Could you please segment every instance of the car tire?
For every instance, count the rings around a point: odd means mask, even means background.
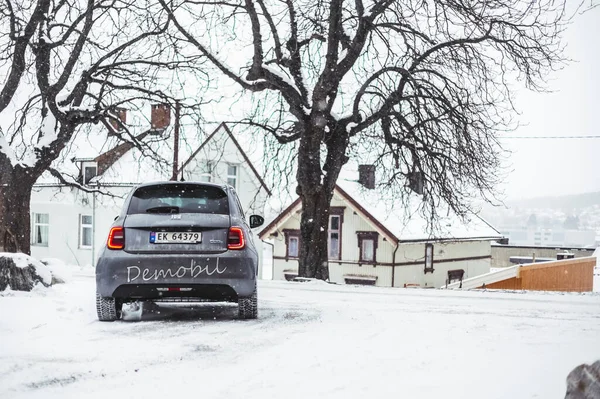
[[[109,297],[102,297],[98,294],[96,294],[96,304],[97,314],[99,321],[114,321],[119,319],[121,315],[122,303],[118,302],[115,298]]]
[[[240,298],[238,300],[238,315],[240,319],[256,319],[258,316],[257,295],[257,291],[256,280],[255,285],[254,291],[250,297]]]

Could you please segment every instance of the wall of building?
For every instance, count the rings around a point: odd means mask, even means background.
[[[109,197],[97,194],[94,209],[94,194],[86,193],[77,189],[65,187],[35,187],[32,193],[30,206],[32,213],[49,214],[48,239],[48,246],[32,245],[31,250],[33,256],[38,259],[51,258],[57,258],[69,264],[82,266],[94,265],[100,249],[105,245],[109,230],[114,218],[120,214],[124,198],[132,188],[127,187],[111,189],[111,193],[120,197]],[[93,228],[93,247],[83,249],[80,245],[80,215],[86,215],[95,216],[95,228]]]
[[[593,291],[594,283],[594,271],[596,264],[596,257],[587,257],[576,259],[559,261],[528,265],[520,267],[517,277],[512,278],[489,284],[484,288],[493,289],[526,290],[580,292],[589,292]]]
[[[396,267],[394,285],[402,287],[405,283],[428,288],[433,287],[437,288],[445,286],[449,270],[464,270],[464,279],[487,273],[490,269],[491,246],[489,241],[476,240],[474,241],[459,241],[433,242],[434,255],[433,260],[434,272],[424,273],[424,262],[425,246],[424,242],[401,244],[396,257],[396,263],[419,263],[418,265],[412,264]]]
[[[268,197],[267,193],[258,180],[255,174],[246,163],[243,157],[225,130],[221,128],[185,168],[183,172],[186,180],[191,181],[201,181],[202,175],[204,171],[204,164],[207,160],[213,162],[216,166],[212,172],[211,182],[227,184],[227,172],[228,164],[235,165],[238,167],[238,178],[235,188],[240,200],[242,206],[247,215],[254,214],[264,215],[265,205]]]
[[[492,245],[491,250],[492,258],[491,267],[496,268],[514,266],[510,261],[510,257],[517,256],[535,256],[537,258],[552,258],[556,259],[557,253],[569,252],[574,254],[576,258],[591,256],[595,249],[558,247],[546,247],[502,245]]]
[[[380,234],[376,254],[377,264],[361,264],[358,243],[357,231],[378,231],[369,221],[361,217],[352,207],[336,194],[331,203],[331,207],[344,207],[342,230],[342,256],[340,260],[329,260],[330,282],[345,284],[345,275],[376,277],[376,286],[397,287],[411,286],[428,287],[440,287],[445,285],[449,270],[461,269],[465,270],[464,279],[489,272],[490,268],[491,249],[489,241],[470,241],[438,242],[434,243],[434,272],[424,273],[425,251],[425,242],[412,242],[401,243],[396,252],[396,244],[392,243]],[[294,211],[284,223],[278,226],[276,236],[270,236],[274,246],[273,258],[273,279],[284,280],[286,271],[294,273],[298,271],[298,261],[294,259],[286,259],[286,246],[284,229],[300,230],[300,209]]]
[[[329,265],[330,281],[341,284],[345,283],[344,275],[377,277],[376,286],[392,286],[391,264],[393,260],[393,253],[395,246],[379,233],[376,252],[376,264],[359,264],[360,253],[356,231],[371,232],[376,232],[375,227],[357,213],[336,193],[331,202],[331,207],[344,207],[341,235],[341,260],[330,260]],[[272,237],[274,248],[274,279],[283,280],[285,276],[285,270],[297,271],[298,263],[296,259],[285,259],[286,253],[286,247],[284,229],[300,230],[300,211],[292,213],[285,223],[279,226],[276,237]]]

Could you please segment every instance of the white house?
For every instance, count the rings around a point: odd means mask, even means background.
[[[468,278],[489,272],[491,261],[491,242],[502,238],[501,234],[480,218],[476,218],[465,225],[457,220],[443,220],[446,232],[444,236],[430,237],[426,232],[426,220],[418,216],[410,218],[397,215],[384,204],[374,191],[360,186],[356,180],[339,179],[330,207],[328,230],[329,273],[331,283],[363,284],[393,287],[441,287],[448,281]],[[297,276],[302,204],[298,198],[259,233],[260,238],[273,243],[273,279],[290,280]]]
[[[72,159],[79,175],[77,181],[82,187],[58,183],[47,177],[35,185],[31,200],[31,251],[33,256],[39,259],[48,258],[58,258],[70,264],[94,265],[100,248],[105,245],[107,235],[114,218],[119,214],[125,197],[138,184],[150,181],[170,180],[172,173],[172,148],[157,136],[149,153],[144,154],[131,143],[119,143],[114,139],[111,148],[96,156],[88,156],[93,148],[81,151],[85,156]],[[271,192],[231,131],[225,124],[220,124],[183,163],[177,174],[179,180],[220,182],[234,187],[247,214],[263,215],[266,201]],[[135,138],[142,141],[151,132],[146,131]],[[96,189],[108,195],[91,192],[86,192],[86,188]]]

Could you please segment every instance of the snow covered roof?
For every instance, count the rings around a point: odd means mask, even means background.
[[[124,141],[109,135],[107,129],[95,126],[89,131],[78,134],[69,146],[68,153],[77,155],[68,157],[64,156],[57,160],[55,167],[59,165],[61,171],[71,175],[75,178],[80,173],[78,163],[83,162],[95,161],[98,165],[98,175],[91,181],[98,183],[102,186],[124,184],[137,184],[147,182],[168,180],[172,177],[173,148],[172,127],[159,134],[147,129],[139,129],[140,133],[133,137],[136,141],[144,142],[143,149],[137,148],[132,141]],[[223,123],[207,126],[214,129],[211,134],[207,135],[197,126],[189,127],[182,126],[179,150],[179,158],[186,160],[178,172],[179,176],[184,168],[215,135],[219,131],[223,129],[231,139],[261,185],[270,196],[271,192],[260,174],[227,125]],[[37,182],[37,185],[52,184],[62,184],[47,171]]]
[[[383,200],[377,190],[368,190],[358,183],[358,174],[346,167],[341,174],[333,194],[340,197],[367,220],[372,223],[373,227],[393,242],[441,240],[450,240],[499,239],[504,236],[478,215],[473,215],[470,220],[462,221],[459,217],[447,211],[447,215],[439,220],[436,230],[430,229],[428,220],[418,211],[416,202],[406,207],[399,208],[392,200]],[[260,232],[260,237],[264,239],[275,229],[286,221],[293,213],[301,208],[301,202],[299,197]]]

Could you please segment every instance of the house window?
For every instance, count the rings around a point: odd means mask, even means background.
[[[358,237],[359,255],[359,261],[367,263],[376,263],[376,252],[378,244],[378,232],[360,232],[360,231],[356,233]]]
[[[79,233],[80,240],[79,244],[80,248],[92,248],[92,231],[93,227],[92,225],[93,219],[92,221],[92,216],[88,215],[80,215],[80,235]]]
[[[340,229],[341,225],[340,220],[341,219],[339,215],[331,215],[329,225],[329,259],[340,259]]]
[[[344,207],[331,207],[330,210],[329,222],[328,231],[328,245],[329,259],[341,259],[341,249],[342,229]]]
[[[207,161],[202,163],[201,170],[200,181],[205,182],[210,182],[212,181],[213,171],[213,163],[209,161]]]
[[[288,243],[288,256],[291,257],[298,257],[299,251],[299,238],[297,237],[290,237]]]
[[[89,184],[90,180],[96,176],[97,176],[97,166],[85,166],[84,169],[84,184]]]
[[[425,246],[425,262],[424,273],[430,272],[434,273],[433,262],[433,244],[428,242]]]
[[[237,165],[228,165],[227,172],[227,184],[228,184],[233,187],[236,188],[237,178],[238,169]]]
[[[286,258],[298,258],[299,254],[300,242],[300,230],[284,229],[283,233],[284,232],[286,244]]]
[[[32,228],[31,245],[38,246],[48,246],[49,226],[49,214],[33,213],[32,216],[33,225]]]
[[[374,241],[370,239],[365,239],[367,240],[363,240],[361,250],[362,248],[362,252],[361,261],[373,261],[374,257]]]

